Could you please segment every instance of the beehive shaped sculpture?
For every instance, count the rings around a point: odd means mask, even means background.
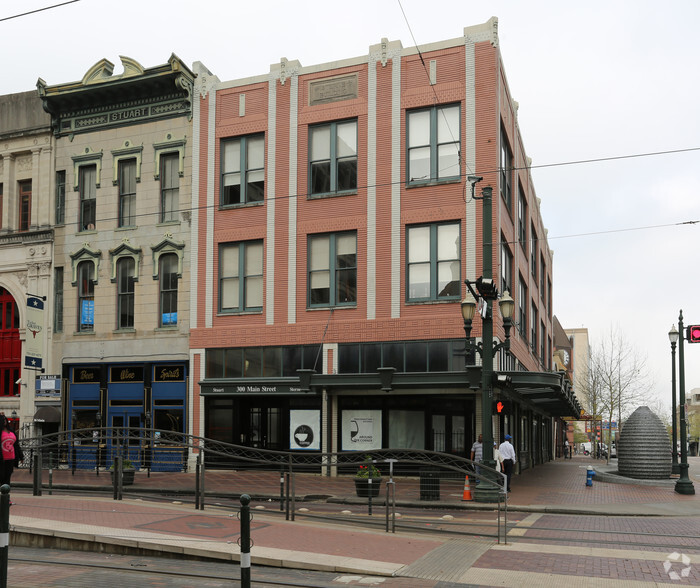
[[[655,479],[670,478],[672,462],[671,445],[667,431],[660,418],[645,405],[636,409],[632,415],[628,418],[621,430],[617,446],[618,462],[618,474],[625,476],[638,479]]]

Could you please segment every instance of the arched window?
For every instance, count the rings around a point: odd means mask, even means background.
[[[159,261],[159,279],[160,301],[160,326],[163,327],[177,326],[178,256],[173,253],[168,253],[160,256]]]
[[[134,327],[134,288],[135,280],[134,273],[135,263],[133,257],[123,257],[117,261],[117,324],[119,329],[126,329]]]
[[[77,267],[78,305],[78,330],[81,332],[90,332],[94,331],[94,265],[92,261],[81,261]]]

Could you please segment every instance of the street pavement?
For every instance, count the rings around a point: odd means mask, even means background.
[[[189,496],[195,486],[194,473],[136,473],[134,485],[125,487],[124,499],[116,502],[108,491],[98,496],[79,494],[82,489],[110,486],[109,473],[52,471],[52,490],[47,489],[48,473],[44,471],[42,496],[31,496],[32,473],[21,469],[14,474],[10,515],[9,586],[81,586],[90,581],[73,570],[66,578],[58,571],[42,575],[30,563],[13,561],[13,548],[25,545],[75,548],[80,540],[106,551],[131,548],[131,554],[210,558],[236,566],[240,559],[239,494],[249,493],[253,498],[251,569],[267,566],[324,573],[329,583],[300,585],[372,585],[425,588],[468,585],[487,586],[558,586],[567,581],[574,586],[619,587],[663,584],[700,585],[700,496],[676,494],[673,480],[649,483],[624,480],[615,475],[615,460],[608,466],[585,455],[538,466],[514,477],[508,500],[508,535],[498,543],[485,520],[495,521],[494,506],[464,500],[463,483],[441,479],[440,501],[422,501],[417,479],[396,478],[397,521],[417,513],[422,525],[439,529],[431,533],[399,525],[396,533],[386,533],[383,525],[370,526],[367,500],[355,497],[351,478],[328,478],[307,474],[294,477],[296,521],[289,520],[279,509],[280,475],[274,472],[206,471],[204,510],[196,510]],[[469,520],[477,531],[469,535],[449,533],[449,526]],[[700,458],[689,458],[691,478],[700,494]],[[378,498],[371,518],[384,521],[384,503]],[[592,486],[585,486],[588,465],[597,470]],[[172,581],[152,585],[179,586],[188,584]],[[337,520],[355,518],[359,524],[348,525]],[[323,519],[304,515],[313,511],[326,515]],[[93,576],[91,586],[102,585]],[[139,579],[133,585],[150,585]]]

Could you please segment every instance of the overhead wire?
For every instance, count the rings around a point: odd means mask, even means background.
[[[57,4],[37,9],[14,15],[0,18],[0,22],[18,18],[41,12],[53,9],[74,3],[81,1],[82,0],[66,0],[68,1]]]
[[[553,163],[511,168],[515,170],[523,170],[540,169],[573,165],[579,165],[610,161],[684,153],[700,151],[700,147],[680,149],[604,157]],[[205,211],[209,209],[219,208],[219,203],[209,204],[193,207],[176,209],[176,213],[184,213],[196,211]],[[405,179],[400,181],[377,183],[372,185],[358,186],[357,190],[372,188],[390,187],[396,184],[405,184]],[[308,192],[303,194],[293,194],[266,198],[267,201],[286,200],[299,197],[306,198],[312,195]],[[135,218],[149,217],[161,215],[160,211],[136,213]],[[672,223],[668,225],[658,225],[647,227],[639,227],[640,229],[673,226],[677,224],[693,224],[698,221],[685,221],[680,223]],[[117,217],[103,217],[96,219],[96,222],[108,222],[118,220]],[[617,232],[638,230],[634,228],[614,229],[609,232]],[[63,223],[66,226],[78,226],[80,222],[76,221]],[[547,237],[547,240],[566,238],[570,237],[565,235],[558,237]],[[583,236],[596,234],[596,232],[590,232],[570,236]],[[486,170],[483,174],[499,172],[495,170]],[[469,174],[460,174],[460,177],[466,178]],[[602,231],[597,234],[606,233]]]

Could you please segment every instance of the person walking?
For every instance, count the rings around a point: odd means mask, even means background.
[[[503,459],[499,450],[497,444],[494,440],[494,459],[496,463],[496,470],[500,472],[504,471],[502,465]]]
[[[472,462],[480,463],[483,459],[483,435],[479,433],[477,440],[473,444],[471,448],[470,458]],[[475,465],[474,467],[477,475],[481,474],[479,466]],[[477,485],[480,481],[478,478],[476,482]]]
[[[516,462],[516,454],[513,446],[510,442],[512,439],[511,435],[505,434],[505,440],[500,445],[498,449],[502,459],[503,471],[506,475],[507,479],[507,492],[511,492],[511,479],[515,462]]]
[[[5,484],[10,485],[11,478],[15,465],[19,463],[23,458],[23,453],[16,436],[11,428],[5,415],[0,414],[0,441],[2,456],[0,463],[0,486]]]
[[[568,439],[566,439],[564,445],[564,459],[570,458],[569,451],[569,444]]]

